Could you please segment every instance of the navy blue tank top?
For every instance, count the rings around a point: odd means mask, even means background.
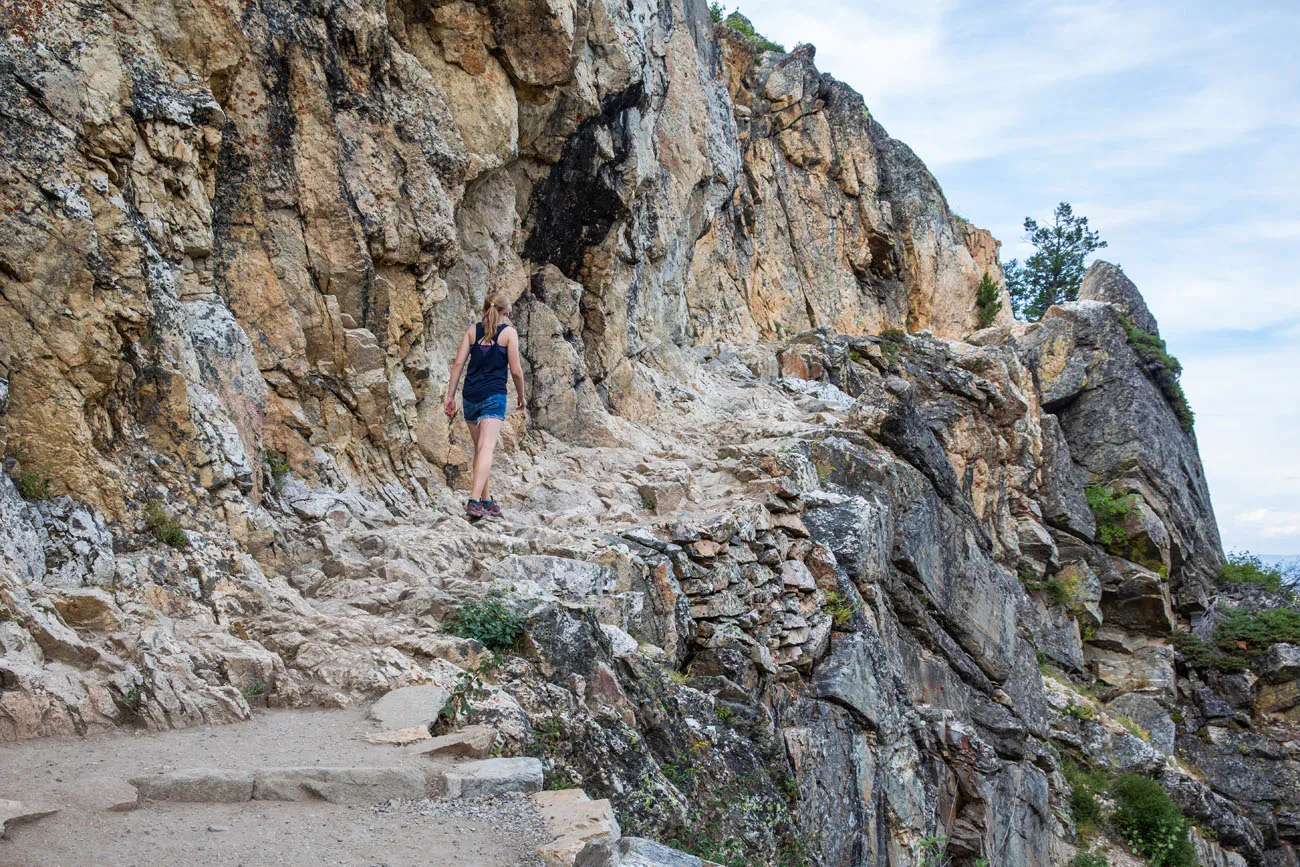
[[[491,343],[483,346],[484,329],[481,321],[475,327],[475,342],[471,345],[466,377],[463,388],[463,398],[468,401],[479,402],[495,394],[507,394],[508,350],[496,342],[503,330],[509,326],[505,324],[499,325]]]

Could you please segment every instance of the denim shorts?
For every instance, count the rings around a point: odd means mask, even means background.
[[[493,418],[505,421],[507,402],[507,394],[501,393],[488,396],[480,401],[472,401],[468,399],[463,399],[463,409],[466,423],[476,423],[486,418]]]

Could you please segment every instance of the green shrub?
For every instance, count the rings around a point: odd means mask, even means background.
[[[279,487],[283,480],[292,469],[288,456],[283,452],[269,449],[264,451],[264,459],[272,476],[274,484]]]
[[[167,510],[160,501],[154,500],[147,504],[145,524],[159,542],[177,549],[183,549],[189,546],[188,536],[178,522],[168,514]]]
[[[506,650],[514,647],[524,632],[523,618],[508,605],[500,593],[492,592],[479,600],[472,600],[462,605],[458,612],[443,622],[444,630],[453,635],[477,640],[490,649],[497,650]]]
[[[1284,588],[1284,577],[1278,569],[1264,566],[1260,558],[1246,552],[1237,552],[1229,555],[1219,574],[1219,581],[1225,583],[1243,583],[1260,585],[1271,591],[1278,592]]]
[[[785,54],[785,48],[780,44],[772,41],[756,31],[751,21],[737,10],[726,16],[725,23],[730,27],[749,41],[757,53],[762,53],[768,51],[776,51]]]
[[[1134,508],[1135,496],[1117,492],[1109,486],[1098,485],[1086,488],[1085,492],[1088,503],[1096,519],[1097,529],[1097,539],[1105,548],[1112,548],[1122,545],[1127,539],[1127,534],[1123,526],[1123,521]]]
[[[1260,654],[1274,644],[1281,642],[1300,644],[1300,611],[1290,608],[1278,608],[1269,610],[1249,611],[1238,609],[1228,612],[1215,629],[1215,643],[1229,654],[1245,652],[1250,655]]]
[[[1079,852],[1069,863],[1069,867],[1109,867],[1109,863],[1107,858],[1101,854],[1086,852]]]
[[[977,289],[975,302],[978,314],[979,329],[990,326],[1003,307],[998,286],[986,271],[983,275]]]
[[[1181,363],[1173,356],[1169,354],[1164,340],[1158,336],[1136,326],[1125,316],[1121,315],[1120,320],[1125,330],[1128,342],[1141,361],[1146,372],[1155,382],[1175,413],[1184,432],[1191,432],[1194,426],[1194,415],[1179,381],[1182,371]]]
[[[837,590],[827,593],[825,599],[824,610],[831,616],[833,628],[840,630],[847,626],[858,609],[856,604],[845,594]]]
[[[712,2],[709,7],[711,18],[714,23],[718,23],[722,22],[725,14],[725,7],[721,4],[717,2]]]
[[[1195,867],[1197,861],[1188,836],[1189,822],[1158,782],[1142,776],[1127,774],[1118,779],[1113,789],[1116,806],[1112,821],[1116,829],[1134,851],[1145,858],[1152,867]]]
[[[1109,781],[1104,771],[1097,769],[1086,770],[1068,759],[1062,763],[1062,772],[1071,788],[1070,807],[1080,837],[1085,839],[1094,832],[1102,817],[1102,812],[1098,794],[1106,789]]]
[[[30,472],[24,471],[19,473],[17,484],[19,494],[26,500],[46,500],[50,498],[52,478],[44,472]]]

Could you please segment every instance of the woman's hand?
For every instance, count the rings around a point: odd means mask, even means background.
[[[448,396],[443,410],[450,420],[455,418],[457,412],[454,394]]]
[[[516,408],[518,412],[526,412],[526,405],[524,397],[522,395],[518,395]]]

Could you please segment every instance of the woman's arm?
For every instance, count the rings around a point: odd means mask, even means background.
[[[517,398],[517,408],[520,412],[525,410],[525,399],[524,382],[519,353],[520,340],[517,331],[511,326],[502,336],[508,336],[507,348],[509,368],[515,387]]]
[[[444,408],[445,414],[450,418],[454,418],[456,414],[456,407],[455,396],[458,389],[463,368],[470,352],[471,340],[470,333],[468,329],[464,334],[456,357],[453,363],[448,384],[446,402]]]

